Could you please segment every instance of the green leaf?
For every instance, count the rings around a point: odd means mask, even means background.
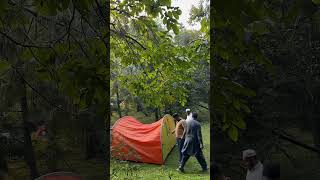
[[[230,127],[230,123],[225,123],[222,128],[223,132],[224,131]]]
[[[4,60],[2,59],[0,59],[0,74],[4,73],[6,71],[10,68],[10,64]]]
[[[233,106],[238,110],[240,110],[240,104],[239,100],[235,99],[233,102]]]
[[[240,103],[241,108],[247,113],[251,113],[251,111],[249,107],[245,104],[244,103]]]
[[[173,15],[176,19],[179,19],[179,15],[177,11],[175,11],[174,10]]]
[[[232,141],[233,140],[235,143],[238,139],[238,129],[234,126],[232,124],[228,130],[228,134]]]
[[[177,12],[180,16],[182,13],[183,12],[179,9],[178,8]]]
[[[171,0],[159,0],[159,3],[163,6],[170,6],[171,4]]]
[[[167,24],[168,20],[167,22],[167,18],[163,18],[163,24]]]
[[[177,25],[173,25],[172,28],[175,34],[179,34],[179,29]]]
[[[30,60],[33,56],[29,49],[24,49],[20,55],[21,60],[25,61]]]
[[[246,124],[244,120],[240,117],[235,117],[237,118],[233,121],[234,125],[236,125],[238,128],[243,130],[246,129]]]

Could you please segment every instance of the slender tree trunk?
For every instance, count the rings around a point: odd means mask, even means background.
[[[143,111],[142,103],[141,103],[139,98],[137,98],[139,97],[135,98],[136,106],[136,111],[139,112]]]
[[[155,111],[155,121],[159,120],[159,108],[156,108]]]
[[[119,117],[120,119],[122,117],[120,104],[119,89],[119,85],[117,81],[115,86],[116,90],[116,94],[117,104],[117,109]]]
[[[320,116],[318,115],[314,116],[313,115],[312,123],[312,127],[313,127],[312,131],[313,137],[313,142],[316,148],[320,149]],[[318,97],[317,100],[315,104],[315,112],[316,110],[315,114],[318,114],[319,113],[319,109],[318,106],[319,108]]]
[[[5,154],[4,147],[1,147],[0,152],[0,171],[5,172],[3,173],[8,173],[8,166],[5,156],[6,158]]]
[[[34,152],[31,139],[29,128],[29,124],[28,117],[29,116],[27,100],[26,93],[26,88],[24,80],[21,78],[22,97],[21,98],[20,103],[22,112],[22,116],[24,129],[25,157],[25,160],[28,166],[29,166],[30,174],[31,179],[34,179],[38,177],[39,175],[36,163],[35,155]]]

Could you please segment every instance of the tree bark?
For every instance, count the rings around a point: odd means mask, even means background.
[[[21,76],[21,80],[22,96],[20,102],[22,112],[22,116],[24,129],[24,133],[25,153],[25,160],[28,166],[29,166],[30,174],[31,179],[34,179],[38,177],[39,175],[37,167],[36,162],[35,156],[32,144],[30,133],[28,117],[29,116],[27,100],[26,93],[26,88],[24,79]]]
[[[159,119],[159,108],[156,108],[155,111],[155,121],[158,121]]]
[[[136,111],[139,112],[143,111],[143,108],[141,103],[138,97],[136,99],[135,97],[136,105]]]
[[[120,104],[119,89],[119,85],[117,81],[115,87],[116,88],[116,92],[117,106],[117,111],[120,119],[122,117]]]
[[[1,147],[0,152],[0,171],[5,172],[3,173],[8,173],[8,166],[5,156],[6,158],[5,154],[4,147]]]
[[[312,126],[313,128],[312,127],[313,140],[314,146],[319,149],[320,149],[320,116],[318,115],[314,116],[313,117],[312,122]],[[317,100],[317,102],[316,102],[314,107],[318,107],[314,109],[317,111],[314,113],[317,114],[320,112],[318,106],[319,108],[318,98],[316,98]]]

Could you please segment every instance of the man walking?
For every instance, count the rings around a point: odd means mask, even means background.
[[[181,164],[182,156],[182,149],[184,142],[184,137],[186,126],[186,121],[184,119],[180,118],[178,114],[174,112],[173,117],[175,119],[176,123],[176,128],[171,132],[174,133],[175,133],[177,143],[179,154],[179,165]]]
[[[183,156],[181,164],[178,169],[180,172],[184,172],[184,167],[190,156],[195,156],[197,160],[201,166],[203,172],[207,171],[207,165],[202,151],[203,147],[202,135],[201,130],[201,126],[199,122],[197,121],[198,115],[197,113],[192,113],[192,117],[193,118],[188,121],[186,121],[187,126],[185,136],[185,140],[184,145],[182,149],[182,152]]]
[[[186,109],[186,115],[187,113],[186,121],[188,121],[192,119],[192,113],[190,109]]]

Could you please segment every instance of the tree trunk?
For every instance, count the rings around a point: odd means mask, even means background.
[[[0,171],[5,172],[3,173],[8,173],[8,166],[5,156],[6,158],[5,154],[5,151],[2,149],[6,149],[3,147],[1,147],[0,152]]]
[[[158,121],[159,119],[159,108],[156,108],[155,111],[155,121]]]
[[[115,87],[116,88],[116,92],[117,104],[117,109],[119,117],[120,119],[122,117],[120,104],[120,100],[119,97],[120,99],[119,94],[119,86],[117,81]]]
[[[34,179],[38,177],[39,175],[37,167],[36,162],[35,156],[33,148],[30,134],[28,116],[28,107],[26,93],[26,88],[24,79],[21,78],[22,96],[20,102],[22,112],[22,116],[24,129],[25,157],[25,160],[28,166],[29,166],[30,174],[31,179]]]
[[[136,105],[136,111],[139,112],[143,111],[143,108],[141,103],[138,97],[136,99],[135,97]]]
[[[314,146],[319,149],[320,149],[320,118],[318,116],[315,118],[313,118],[313,138]]]
[[[313,128],[312,127],[313,140],[314,146],[319,149],[320,149],[320,116],[318,115],[317,115],[313,117],[312,122],[312,126]],[[318,114],[320,112],[318,108],[319,106],[319,104],[317,100],[314,106],[316,111],[315,110],[315,114]],[[318,100],[318,97],[317,99]]]

